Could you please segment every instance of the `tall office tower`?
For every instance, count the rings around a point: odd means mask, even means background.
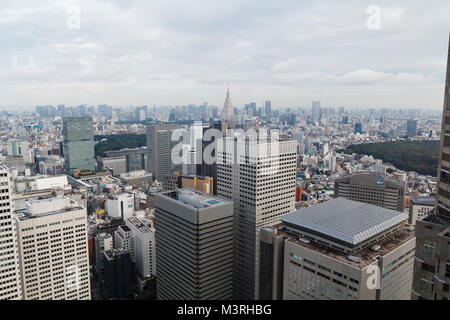
[[[144,283],[149,277],[156,275],[155,233],[155,229],[151,221],[147,224],[143,218],[132,217],[126,220],[126,224],[132,233],[132,237],[131,241],[133,242],[134,260],[136,269],[136,273],[140,283]]]
[[[0,255],[2,258],[2,263],[0,267],[0,300],[18,300],[22,299],[22,292],[20,278],[19,263],[16,234],[15,223],[13,215],[13,209],[11,195],[10,174],[7,167],[0,163],[0,222],[0,239],[3,239],[0,243]]]
[[[24,300],[91,300],[90,288],[88,242],[86,209],[80,206],[74,201],[66,197],[52,198],[28,201],[25,209],[15,211],[19,253],[20,273],[22,278],[23,296]]]
[[[172,155],[171,153],[174,146],[180,142],[178,141],[172,141],[172,135],[175,129],[181,128],[177,125],[149,125],[146,130],[147,150],[148,154],[147,159],[147,171],[153,174],[154,179],[160,180],[163,176],[168,175],[173,171],[181,171],[181,166],[172,163]]]
[[[268,116],[269,118],[270,116],[272,111],[271,108],[271,101],[265,101],[264,106],[264,115]]]
[[[342,197],[351,200],[368,203],[389,209],[400,211],[402,212],[404,208],[405,182],[393,179],[384,174],[371,172],[361,172],[350,176],[346,176],[335,180],[334,185],[334,193],[335,197]]]
[[[66,174],[72,175],[78,171],[78,170],[83,171],[85,170],[94,172],[96,165],[94,151],[94,147],[93,128],[92,117],[72,117],[63,119],[64,152],[65,160],[65,166]]]
[[[413,231],[406,222],[408,214],[371,205],[338,198],[284,215],[281,219],[282,223],[274,228],[266,228],[261,231],[261,268],[260,299],[311,300],[409,300],[411,296],[415,246],[416,239]]]
[[[178,189],[180,190],[157,194],[156,199],[155,217],[156,221],[156,268],[157,296],[158,300],[174,299],[185,300],[227,300],[232,298],[233,284],[233,202],[206,194],[192,189]]]
[[[315,122],[317,122],[320,118],[320,101],[313,101],[312,104],[312,117]]]
[[[229,88],[228,87],[227,91],[222,114],[222,121],[226,122],[228,127],[230,128],[234,128],[235,126],[235,120],[233,106],[231,101]]]
[[[416,136],[417,132],[417,120],[407,120],[407,136],[411,137],[412,136]]]
[[[449,291],[450,281],[450,137],[447,133],[450,129],[450,38],[449,43],[448,58],[442,124],[440,146],[440,155],[438,165],[438,180],[436,196],[436,205],[435,212],[421,221],[417,221],[416,228],[417,243],[416,252],[416,259],[414,271],[414,279],[412,299],[423,299],[448,300],[450,297]]]
[[[217,194],[234,201],[235,230],[234,237],[234,258],[233,293],[234,299],[257,299],[258,295],[259,257],[259,229],[277,224],[282,215],[295,210],[295,189],[297,154],[297,141],[276,141],[260,135],[256,141],[247,137],[245,139],[228,137],[222,140],[224,147],[218,150],[218,175]]]
[[[362,134],[362,124],[360,123],[355,123],[354,128],[354,134]]]
[[[202,144],[201,148],[202,150],[202,154],[210,153],[214,160],[216,156],[217,142],[216,137],[211,137],[211,142],[206,138],[206,133],[210,128],[216,129],[220,131],[223,137],[226,133],[227,127],[227,123],[220,121],[215,121],[211,127],[203,127],[203,137],[205,137],[201,142]],[[206,163],[202,158],[201,164],[197,165],[197,173],[198,175],[211,177],[213,181],[213,188],[212,193],[217,196],[217,161],[213,161],[213,163]],[[209,152],[206,150],[211,150]]]
[[[95,267],[96,271],[100,274],[103,274],[104,270],[103,257],[104,252],[107,251],[111,250],[114,248],[113,241],[113,237],[108,233],[101,233],[95,236]]]

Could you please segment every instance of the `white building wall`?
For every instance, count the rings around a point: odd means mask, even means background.
[[[0,164],[0,254],[2,266],[0,268],[0,300],[18,300],[22,299],[22,293],[20,283],[19,261],[17,247],[17,243],[15,223],[13,215],[13,209],[11,197],[11,189],[9,171],[7,168]]]
[[[16,222],[19,245],[20,269],[22,281],[24,299],[29,300],[91,300],[89,272],[87,224],[87,216],[86,209],[71,201],[72,209],[45,214],[40,214],[30,218],[16,217]]]

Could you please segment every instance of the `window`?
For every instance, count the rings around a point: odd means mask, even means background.
[[[434,273],[435,271],[435,267],[431,265],[423,263],[422,264],[422,269],[427,271],[432,272]]]
[[[420,279],[420,290],[427,293],[432,293],[434,284],[432,282],[425,279]]]
[[[434,251],[436,244],[436,243],[429,240],[425,240],[424,243],[423,253],[424,257],[429,258],[433,258],[434,256]]]

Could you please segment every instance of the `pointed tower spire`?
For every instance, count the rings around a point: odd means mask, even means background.
[[[228,123],[228,127],[230,128],[234,128],[235,121],[234,116],[234,111],[230,96],[229,86],[229,82],[227,85],[227,90],[226,97],[223,109],[222,118],[223,121]]]

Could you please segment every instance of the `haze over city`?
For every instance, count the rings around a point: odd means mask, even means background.
[[[239,107],[251,100],[260,104],[265,100],[272,100],[274,108],[283,107],[311,106],[311,100],[320,100],[324,106],[441,109],[450,7],[449,1],[326,1],[150,1],[18,1],[1,1],[0,18],[0,109],[17,110],[33,109],[36,105],[59,104],[73,105],[106,103],[115,106],[200,104],[205,101],[214,105],[221,105],[228,82],[233,94],[233,104]],[[379,25],[370,26],[376,13],[372,6],[379,10]]]

